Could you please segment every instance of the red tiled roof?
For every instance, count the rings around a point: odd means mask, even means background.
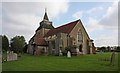
[[[47,46],[48,45],[44,38],[43,38],[36,34],[34,37],[34,41],[36,45],[45,46]]]
[[[52,36],[53,35],[59,33],[68,33],[69,34],[77,23],[77,22],[81,20],[77,20],[73,22],[71,22],[56,28],[48,31],[46,35],[44,37]]]

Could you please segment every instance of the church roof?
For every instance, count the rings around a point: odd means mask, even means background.
[[[72,22],[71,22],[61,26],[54,29],[49,30],[45,36],[44,37],[52,36],[53,35],[59,33],[65,33],[69,34],[77,23],[79,23],[77,22],[81,20],[77,20]]]
[[[34,39],[35,44],[41,46],[47,46],[48,45],[44,38],[39,36],[40,35],[35,34]]]

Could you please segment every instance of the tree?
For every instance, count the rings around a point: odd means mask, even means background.
[[[6,51],[9,49],[9,43],[8,39],[4,34],[2,37],[2,48],[5,52]]]
[[[109,46],[107,46],[107,51],[110,52],[111,51],[111,47]]]
[[[23,52],[26,53],[27,53],[27,49],[28,45],[26,42],[25,45],[23,49]]]
[[[120,46],[117,46],[116,51],[119,52],[120,52]]]
[[[12,38],[11,41],[11,50],[17,53],[18,53],[18,54],[23,52],[23,48],[25,47],[26,41],[25,43],[25,38],[22,36],[16,36]]]
[[[105,51],[106,50],[106,46],[105,48],[104,46],[100,48],[100,50]]]

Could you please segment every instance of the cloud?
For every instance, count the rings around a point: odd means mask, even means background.
[[[22,35],[28,33],[26,34],[30,34],[33,35],[33,34],[30,33],[32,32],[30,31],[34,31],[32,33],[35,31],[35,29],[40,25],[38,24],[40,19],[39,17],[35,17],[35,16],[31,14],[32,15],[28,14],[14,14],[14,17],[13,14],[8,14],[9,16],[3,18],[3,34],[6,33],[10,35],[11,35],[11,33],[15,35],[20,34]]]
[[[10,37],[9,38],[9,39],[15,36],[16,35],[24,35],[24,37],[25,37],[27,41],[34,35],[35,31],[39,26],[39,23],[43,18],[45,8],[47,8],[47,11],[49,18],[53,19],[57,17],[59,17],[59,15],[67,12],[69,5],[67,1],[65,0],[63,1],[65,2],[58,2],[60,3],[56,2],[6,2],[2,3],[2,34],[4,34]]]
[[[88,21],[88,25],[86,27],[89,33],[97,30],[102,30],[103,28],[103,26],[99,24],[98,25],[98,20],[95,19],[91,17],[89,17]]]
[[[47,1],[51,2],[51,0],[7,0],[2,0],[2,2],[49,2]],[[70,2],[107,2],[120,1],[118,0],[88,0],[90,1],[86,0],[73,0],[75,1],[71,0],[67,0]],[[53,1],[58,2],[58,0],[52,0]],[[59,3],[60,2],[65,0],[59,0]]]
[[[83,14],[83,11],[79,11],[74,14],[72,16],[77,19],[80,18],[82,18]]]
[[[52,0],[2,0],[2,2],[65,2],[70,0],[59,0],[61,1],[55,0],[50,1]]]
[[[91,9],[87,11],[85,12],[89,14],[97,13],[102,10],[103,10],[103,7],[96,7]]]
[[[96,19],[93,17],[89,17],[88,22],[87,28],[89,33],[91,33],[99,30],[104,31],[106,32],[106,30],[109,35],[105,34],[100,34],[98,38],[97,36],[95,39],[95,43],[97,46],[101,46],[112,45],[110,46],[118,45],[118,2],[113,2],[112,6],[108,7],[106,11],[106,15],[105,13],[101,18],[97,19]]]
[[[96,30],[97,29],[93,27],[99,27],[97,28],[98,30],[102,28],[102,27],[105,28],[106,28],[110,30],[116,31],[118,27],[118,1],[114,1],[116,2],[113,2],[112,6],[108,7],[107,9],[101,6],[90,8],[92,9],[86,10],[81,11],[81,10],[73,14],[73,17],[76,18],[82,18],[84,15],[84,18],[87,14],[88,20],[87,26],[89,31],[91,32]],[[103,13],[104,11],[104,15]]]
[[[92,8],[92,9],[85,12],[89,13],[89,17],[87,25],[88,24],[87,26],[89,30],[89,26],[90,28],[91,26],[92,28],[93,26],[92,31],[97,31],[95,30],[97,29],[93,27],[95,27],[99,27],[97,28],[98,30],[103,28],[104,29],[115,31],[117,31],[118,25],[118,2],[113,2],[112,6],[108,7],[105,13],[107,14],[103,14],[103,16],[102,17],[98,19],[97,19],[93,17],[98,15],[96,14],[95,13],[92,17],[91,14],[92,13],[96,12],[94,11],[101,12],[96,10],[100,10],[100,8],[102,12],[102,10],[106,10],[101,7]],[[91,29],[90,30],[91,32]]]
[[[99,23],[104,26],[108,26],[108,28],[114,28],[116,29],[117,28],[118,24],[118,2],[114,2],[112,6],[108,8],[106,13],[101,19]],[[115,27],[116,27],[116,28],[115,28]]]
[[[52,18],[57,16],[61,13],[63,13],[67,12],[68,6],[69,6],[66,0],[63,1],[65,2],[59,2],[61,3],[55,2],[13,2],[3,3],[3,7],[6,12],[12,13],[16,13],[21,14],[22,13],[33,14],[33,13],[37,15],[40,15],[44,13],[45,8],[47,8],[47,11],[50,17],[52,17]]]
[[[86,21],[86,29],[90,35],[91,34],[92,34],[99,31],[100,32],[101,30],[100,36],[99,34],[99,38],[98,36],[94,34],[95,45],[100,46],[112,45],[110,46],[118,45],[118,2],[113,2],[113,4],[107,8],[106,7],[102,7],[102,5],[100,6],[89,9],[90,10],[79,11],[73,14],[73,17],[76,18],[80,18],[80,16],[85,16],[83,17],[87,16],[88,20],[84,20]],[[102,34],[101,35],[102,31],[106,32],[108,34]]]
[[[118,39],[117,38],[119,37],[115,35],[114,37],[112,36],[105,36],[107,35],[103,36],[105,35],[101,35],[95,39],[95,45],[100,46],[100,47],[103,46],[117,46],[118,44]]]
[[[83,19],[82,18],[82,17],[88,15],[87,19],[88,17],[88,21],[86,27],[89,33],[94,31],[103,29],[103,26],[99,24],[99,19],[96,19],[97,15],[99,15],[99,13],[102,13],[100,12],[104,10],[103,7],[99,6],[97,7],[95,7],[88,10],[85,10],[81,11],[81,10],[77,12],[72,15],[73,17],[78,19],[79,18]]]
[[[2,3],[0,1],[0,34],[2,34]]]
[[[119,11],[118,16],[118,37],[120,37],[120,1],[118,4],[118,13]],[[120,39],[118,39],[118,44],[120,47]]]
[[[71,16],[74,18],[79,19],[77,18],[82,18],[84,14],[85,15],[88,15],[93,17],[94,15],[94,18],[96,14],[97,16],[100,12],[101,13],[102,10],[104,10],[104,8],[100,6],[101,7],[95,7],[88,10],[81,10],[76,12]]]

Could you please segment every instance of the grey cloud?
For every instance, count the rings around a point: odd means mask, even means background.
[[[42,18],[44,13],[44,10],[47,6],[48,12],[51,18],[59,16],[59,14],[64,13],[68,8],[68,4],[67,2],[61,3],[56,4],[58,3],[39,2],[3,2],[2,5],[2,19],[1,17],[2,25],[2,34],[4,34],[8,36],[9,38],[9,39],[17,35],[24,35],[25,39],[28,41],[35,32],[35,31],[39,25],[39,21],[40,22]]]
[[[109,28],[113,27],[117,27],[118,25],[118,2],[114,2],[112,6],[108,8],[107,12],[106,13],[100,21],[99,24],[103,25],[104,26],[108,26],[108,28],[111,27]]]

